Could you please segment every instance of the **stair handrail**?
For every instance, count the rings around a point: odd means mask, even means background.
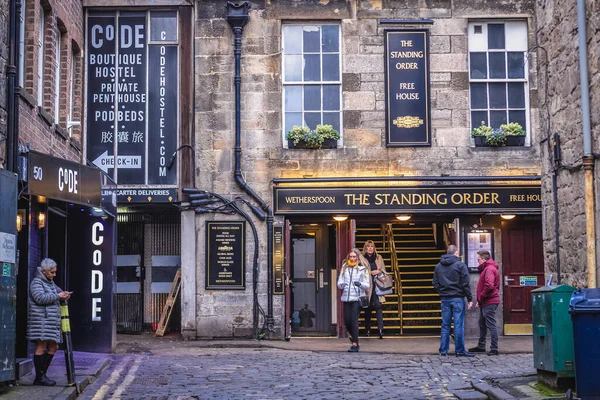
[[[443,237],[445,248],[447,248],[451,243],[450,237],[451,237],[450,229],[448,225],[449,224],[444,224],[443,227]]]
[[[386,230],[387,240],[390,251],[390,262],[394,277],[394,287],[397,294],[398,302],[398,315],[400,327],[400,335],[404,334],[403,333],[403,323],[402,300],[402,285],[400,277],[400,273],[399,269],[394,236],[392,224],[388,224]]]
[[[383,244],[382,242],[383,251],[387,251],[389,239],[388,233],[388,229],[386,227],[387,225],[385,224],[381,224],[380,226],[381,234],[383,237]]]

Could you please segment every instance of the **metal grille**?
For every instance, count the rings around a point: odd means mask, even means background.
[[[158,377],[154,378],[146,377],[138,377],[140,378],[135,378],[133,381],[134,384],[140,384],[144,385],[151,384],[168,385],[171,382],[171,378],[165,377]]]
[[[115,304],[115,313],[117,328],[118,331],[142,331],[142,317],[141,313],[142,307],[142,298],[141,294],[135,293],[125,293],[121,294],[117,294]]]
[[[117,232],[118,236],[117,243],[117,255],[132,254],[143,254],[143,227],[144,229],[143,221],[144,215],[140,213],[122,213],[117,215]]]
[[[92,366],[96,364],[96,362],[100,359],[93,357],[74,357],[74,364],[77,366]]]
[[[153,255],[180,255],[181,237],[180,216],[179,212],[175,213],[164,212],[160,213],[157,213],[152,216],[152,222],[154,225],[154,231],[152,247],[151,251]]]

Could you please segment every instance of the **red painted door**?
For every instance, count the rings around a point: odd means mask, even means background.
[[[504,286],[504,325],[519,324],[531,324],[532,320],[531,297],[532,290],[544,285],[544,272],[543,249],[541,226],[541,221],[502,221],[502,282]]]

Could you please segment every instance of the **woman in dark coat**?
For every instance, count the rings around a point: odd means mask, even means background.
[[[57,265],[54,260],[47,258],[41,262],[37,272],[30,284],[30,302],[27,338],[36,344],[34,363],[36,374],[34,385],[53,386],[56,382],[46,377],[46,373],[61,340],[61,319],[59,303],[59,299],[69,299],[72,293],[63,291],[52,281],[56,275]]]

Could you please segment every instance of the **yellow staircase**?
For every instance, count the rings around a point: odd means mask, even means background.
[[[439,335],[441,323],[441,309],[439,296],[432,287],[433,270],[444,252],[445,244],[436,239],[437,235],[436,224],[430,224],[411,225],[403,224],[357,226],[356,237],[357,247],[362,250],[362,246],[366,240],[373,240],[378,251],[384,259],[388,272],[393,274],[395,278],[395,287],[394,294],[385,296],[386,300],[383,307],[384,325],[384,336],[405,335]],[[359,321],[360,335],[366,335],[363,312]],[[376,335],[376,316],[373,310],[371,321],[371,333]],[[396,264],[396,269],[391,268]]]

